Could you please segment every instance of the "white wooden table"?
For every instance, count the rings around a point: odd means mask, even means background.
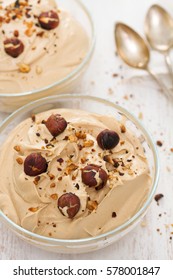
[[[169,104],[164,95],[160,93],[158,86],[144,72],[133,70],[123,64],[119,58],[115,55],[115,48],[113,32],[115,21],[123,21],[130,25],[143,35],[143,22],[146,11],[152,3],[157,3],[168,9],[173,14],[173,2],[166,0],[155,1],[151,0],[87,0],[87,5],[93,15],[97,36],[97,42],[94,56],[89,68],[81,84],[75,91],[80,92],[101,97],[106,98],[123,106],[138,117],[139,117],[150,132],[155,142],[158,140],[162,141],[163,146],[158,148],[161,166],[161,175],[157,193],[164,193],[164,198],[160,200],[159,207],[154,200],[143,222],[129,234],[116,243],[106,248],[96,252],[80,255],[64,255],[47,252],[38,249],[22,241],[12,233],[2,224],[0,224],[0,259],[105,259],[173,259],[173,240],[170,239],[173,231],[173,200],[173,154],[170,150],[173,146],[173,104]],[[158,73],[165,72],[164,61],[161,55],[152,53],[152,66]],[[0,113],[0,121],[5,118],[7,114]],[[162,75],[161,76],[166,82],[166,77]]]

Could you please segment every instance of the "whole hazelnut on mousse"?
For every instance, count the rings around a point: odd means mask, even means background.
[[[100,190],[101,189],[105,186],[107,182],[108,176],[105,170],[103,169],[99,166],[93,164],[89,164],[91,165],[88,165],[84,168],[82,170],[82,182],[86,185],[90,187],[95,187],[96,190]]]
[[[80,208],[80,200],[78,196],[70,192],[71,193],[66,193],[59,197],[57,204],[58,204],[58,208],[62,214],[63,215],[71,219],[75,217],[75,216],[78,212]]]
[[[67,127],[67,123],[66,121],[61,115],[57,114],[52,114],[47,120],[45,123],[46,126],[49,131],[52,135],[53,136],[55,137],[62,133],[66,128]]]
[[[14,58],[17,58],[22,52],[23,54],[24,49],[24,45],[21,40],[17,39],[19,38],[13,37],[15,38],[9,38],[4,41],[4,49],[6,53],[10,56]]]
[[[32,177],[37,176],[47,171],[48,164],[47,163],[46,159],[39,153],[31,153],[31,154],[27,156],[24,162],[24,170],[25,174]]]
[[[120,138],[118,134],[114,131],[106,129],[101,132],[100,133],[97,137],[97,142],[100,148],[104,150],[110,150],[116,147],[118,144],[120,140]]]
[[[58,14],[54,11],[50,10],[52,11],[43,12],[39,15],[38,20],[40,25],[43,29],[50,30],[55,29],[59,24],[59,18]]]

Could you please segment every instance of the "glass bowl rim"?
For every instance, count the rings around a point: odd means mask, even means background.
[[[31,102],[25,105],[14,112],[5,119],[0,125],[0,133],[6,125],[8,125],[14,117],[18,116],[22,113],[26,112],[26,110],[32,109],[34,104],[34,106],[41,105],[42,102],[51,101],[61,99],[71,99],[69,98],[78,99],[80,98],[101,103],[110,106],[126,116],[140,129],[145,136],[149,144],[153,154],[154,162],[155,172],[150,194],[146,201],[136,214],[124,223],[116,228],[112,230],[97,236],[85,238],[77,239],[65,239],[51,238],[37,234],[23,228],[15,223],[11,220],[0,210],[0,216],[12,226],[15,230],[19,230],[19,234],[23,233],[27,235],[27,238],[31,239],[35,239],[40,241],[49,242],[49,245],[73,245],[77,244],[81,245],[86,243],[100,240],[119,233],[126,229],[130,225],[135,223],[145,212],[148,208],[154,196],[158,183],[159,179],[160,167],[157,149],[151,136],[147,131],[143,124],[131,113],[129,113],[126,109],[119,105],[115,104],[109,100],[98,97],[88,95],[76,94],[60,94],[51,96],[39,99]]]
[[[3,97],[23,97],[32,95],[49,90],[55,87],[59,86],[68,81],[77,75],[85,66],[89,61],[93,53],[96,41],[96,37],[95,28],[94,24],[93,19],[90,12],[83,2],[80,0],[74,0],[83,10],[87,16],[89,20],[91,27],[91,43],[88,51],[85,57],[81,63],[71,72],[66,76],[60,80],[42,88],[36,89],[37,90],[32,90],[20,93],[0,93],[0,98]]]

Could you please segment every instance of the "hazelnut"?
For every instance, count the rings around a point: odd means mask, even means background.
[[[10,56],[14,58],[17,58],[24,50],[24,45],[21,40],[20,40],[17,38],[9,38],[4,41],[4,49],[6,53]]]
[[[106,129],[107,130],[103,130],[97,137],[97,142],[100,148],[104,150],[108,150],[112,149],[117,146],[120,140],[120,138],[118,134],[114,131]]]
[[[44,12],[43,12],[39,15],[38,19],[39,23],[43,29],[49,30],[54,29],[59,25],[59,18],[58,14],[54,11],[50,10],[52,11]]]
[[[66,121],[61,115],[57,114],[52,114],[45,123],[46,126],[49,131],[52,135],[53,136],[55,137],[62,133],[66,128],[67,127],[67,123]]]
[[[58,200],[58,207],[61,213],[65,216],[72,219],[78,212],[80,208],[80,201],[79,197],[72,193],[65,193],[67,194],[63,194]]]
[[[90,187],[95,187],[96,190],[100,190],[101,189],[105,186],[107,182],[108,176],[105,170],[103,169],[99,166],[93,164],[89,164],[91,165],[87,165],[83,170],[82,168],[82,182],[86,185]]]
[[[24,162],[24,171],[26,175],[33,176],[37,176],[47,171],[48,164],[47,163],[46,159],[43,157],[42,157],[40,153],[31,153],[31,154],[27,156]]]

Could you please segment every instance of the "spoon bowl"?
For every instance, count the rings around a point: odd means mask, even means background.
[[[159,5],[153,5],[148,11],[145,21],[145,33],[148,40],[152,48],[158,51],[163,52],[167,52],[173,45],[173,20],[169,13]]]
[[[162,53],[165,57],[165,61],[172,80],[172,87],[173,85],[173,68],[172,66],[169,52],[173,45],[173,20],[169,13],[160,6],[158,5],[153,5],[149,9],[145,19],[145,33],[148,41],[152,48],[157,51]]]
[[[159,80],[155,73],[153,73],[150,69],[148,65],[150,60],[150,54],[149,49],[147,45],[144,40],[138,33],[128,26],[120,22],[116,24],[115,29],[115,38],[117,49],[117,51],[122,60],[131,67],[136,68],[143,70],[146,70],[159,85],[160,86],[167,97],[168,98],[172,95],[168,89],[166,87],[163,82]]]
[[[128,26],[122,23],[117,23],[115,29],[115,37],[117,48],[117,52],[126,63],[127,64],[132,67],[140,69],[146,69],[150,59],[150,54],[147,46],[141,36]]]

